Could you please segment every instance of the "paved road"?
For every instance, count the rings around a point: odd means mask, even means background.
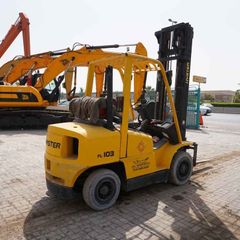
[[[193,130],[188,130],[187,133],[188,140],[195,141],[199,144],[198,161],[203,161],[210,160],[214,158],[218,158],[240,150],[240,114],[220,114],[215,113],[203,117],[204,125],[199,131]]]
[[[205,124],[210,128],[216,131],[220,131],[240,134],[240,114],[228,114],[214,113],[210,114],[212,115],[206,116],[204,118]]]
[[[46,195],[43,160],[45,137],[46,131],[17,131],[1,132],[0,139],[0,239],[6,240],[15,239],[108,239],[209,239],[240,239],[240,158],[239,135],[235,129],[230,132],[224,128],[219,129],[214,122],[219,118],[224,122],[223,118],[230,119],[226,116],[214,115],[204,118],[206,127],[198,131],[188,131],[188,137],[199,142],[199,160],[212,160],[209,162],[199,163],[189,184],[181,187],[176,187],[166,184],[159,184],[126,194],[122,194],[116,205],[111,209],[101,212],[95,212],[86,207],[82,200],[66,202],[51,198]]]

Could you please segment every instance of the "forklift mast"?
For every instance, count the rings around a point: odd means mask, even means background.
[[[171,86],[172,68],[172,61],[176,59],[175,87],[174,100],[180,128],[183,140],[186,140],[186,121],[188,98],[189,85],[190,71],[191,55],[192,49],[193,29],[189,23],[182,23],[164,28],[157,32],[155,34],[159,44],[158,58],[163,64],[167,73],[168,79]],[[156,91],[156,95],[155,118],[164,121],[165,117],[166,101],[166,92],[164,84],[161,78],[161,74],[158,74],[157,80]]]

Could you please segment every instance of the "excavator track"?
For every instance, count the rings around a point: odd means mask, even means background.
[[[42,129],[46,128],[49,124],[65,122],[70,121],[74,120],[73,119],[70,115],[69,111],[65,110],[43,109],[18,109],[14,108],[14,109],[5,108],[0,110],[0,129],[4,130],[17,129]]]

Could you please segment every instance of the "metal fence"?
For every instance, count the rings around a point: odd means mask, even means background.
[[[193,85],[189,87],[187,112],[186,127],[189,129],[199,129],[200,109],[200,89],[198,85]],[[150,90],[152,91],[147,91],[145,96],[147,100],[154,100],[155,98],[155,90],[153,89]],[[174,90],[172,90],[172,95],[174,99]],[[133,92],[132,94],[132,99],[133,97]],[[167,106],[168,108],[168,103]]]
[[[191,86],[189,90],[188,100],[187,115],[187,119],[186,124],[187,128],[192,129],[199,129],[200,110],[200,88],[197,86]]]

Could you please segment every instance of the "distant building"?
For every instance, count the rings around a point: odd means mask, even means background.
[[[206,100],[208,100],[216,102],[233,102],[234,97],[235,93],[234,91],[228,90],[210,90],[208,91],[201,91],[201,99]]]

